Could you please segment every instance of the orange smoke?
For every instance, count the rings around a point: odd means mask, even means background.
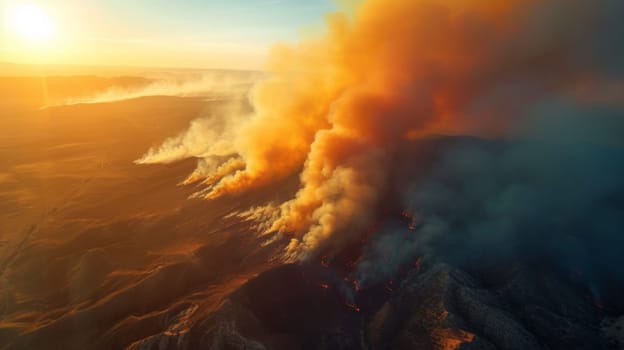
[[[358,231],[368,225],[380,192],[384,186],[386,169],[391,146],[407,135],[424,134],[451,122],[466,93],[451,81],[466,76],[481,59],[485,43],[467,22],[472,14],[477,14],[484,29],[494,34],[508,29],[504,19],[511,6],[492,1],[450,6],[440,1],[386,1],[375,0],[364,3],[350,22],[344,14],[335,14],[327,18],[328,32],[324,37],[305,41],[294,47],[279,47],[274,50],[270,66],[274,78],[258,84],[252,96],[257,113],[241,131],[235,146],[246,163],[246,168],[222,179],[207,196],[211,198],[246,190],[292,173],[305,164],[301,175],[302,187],[293,200],[282,205],[280,218],[273,225],[273,230],[293,235],[293,239],[288,249],[291,257],[298,257],[324,245],[337,231],[345,235],[331,240],[333,245],[348,240],[349,233]]]
[[[507,121],[519,114],[525,102],[539,93],[527,88],[512,98],[500,97],[499,85],[523,87],[522,81],[539,80],[539,88],[560,91],[575,83],[581,75],[572,73],[579,68],[560,58],[565,50],[549,49],[547,43],[534,43],[533,31],[526,33],[526,28],[542,25],[535,11],[544,2],[535,0],[520,1],[478,0],[468,1],[428,0],[366,0],[349,15],[339,13],[327,16],[327,33],[291,46],[282,45],[274,48],[269,64],[270,78],[257,84],[252,94],[255,114],[238,127],[233,146],[240,158],[219,168],[218,173],[208,177],[209,189],[202,195],[211,198],[238,193],[267,184],[301,169],[301,188],[293,199],[281,205],[279,218],[273,224],[271,230],[293,237],[286,254],[292,258],[301,258],[318,249],[342,245],[370,224],[386,182],[387,169],[391,167],[393,151],[402,140],[432,133],[478,132],[498,133],[504,130]],[[548,3],[553,6],[565,6],[565,2],[554,0]]]

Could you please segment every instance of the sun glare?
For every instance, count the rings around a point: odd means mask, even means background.
[[[39,43],[50,41],[56,35],[56,26],[52,18],[39,6],[32,4],[17,5],[9,9],[7,18],[9,26],[16,36],[23,40]]]

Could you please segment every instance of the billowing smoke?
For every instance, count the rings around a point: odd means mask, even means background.
[[[355,240],[375,220],[386,204],[383,199],[392,187],[392,175],[405,158],[395,156],[407,142],[434,133],[459,134],[504,137],[533,116],[537,105],[562,99],[572,99],[585,106],[600,104],[622,105],[622,79],[624,56],[624,5],[618,0],[515,0],[509,1],[487,0],[459,1],[435,0],[366,0],[349,13],[338,13],[327,16],[327,32],[292,45],[281,45],[274,48],[269,64],[270,76],[256,85],[251,95],[255,113],[223,131],[194,125],[187,134],[166,142],[161,151],[155,150],[144,156],[141,162],[174,160],[186,156],[201,157],[200,165],[191,180],[204,179],[207,187],[197,195],[210,199],[249,191],[301,170],[301,188],[293,199],[282,204],[270,230],[292,237],[286,256],[302,259],[321,250],[333,252]],[[486,197],[474,197],[492,206],[488,215],[530,215],[511,211],[516,200],[540,202],[540,185],[513,180],[509,185],[495,183]],[[447,233],[448,219],[437,222],[428,208],[443,210],[446,205],[453,204],[458,192],[451,192],[444,201],[436,191],[428,204],[426,186],[413,188],[408,203],[412,211],[431,216],[423,219],[428,232]],[[489,227],[469,226],[471,230],[494,234],[516,221],[503,220]],[[496,180],[514,171],[512,164],[494,171]],[[553,189],[552,195],[562,195],[575,186]],[[453,176],[468,177],[489,175],[478,172]],[[529,172],[533,165],[522,163],[517,166]],[[491,201],[488,195],[512,196]],[[472,155],[457,157],[470,164]],[[176,157],[162,156],[174,148]],[[591,195],[571,200],[595,200]],[[503,159],[522,156],[509,153]]]
[[[158,147],[150,149],[145,155],[135,162],[139,164],[170,163],[192,157],[201,158],[196,171],[207,174],[212,173],[211,166],[214,162],[211,158],[220,158],[232,156],[236,153],[231,141],[235,136],[235,125],[239,124],[245,117],[236,103],[230,103],[210,111],[209,114],[191,121],[189,128],[185,132],[166,140]]]

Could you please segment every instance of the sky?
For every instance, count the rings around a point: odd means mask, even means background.
[[[263,60],[272,44],[281,41],[294,41],[302,33],[321,26],[324,14],[332,11],[334,7],[332,0],[187,0],[183,1],[163,0],[82,0],[0,0],[0,7],[2,22],[0,37],[0,61],[22,63],[176,67],[261,69]],[[30,9],[25,16],[16,15],[25,7]]]

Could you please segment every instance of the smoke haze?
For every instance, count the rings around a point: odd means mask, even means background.
[[[422,255],[428,260],[442,260],[466,267],[492,267],[518,260],[539,266],[560,269],[604,291],[624,281],[620,267],[623,262],[618,248],[624,244],[620,229],[624,224],[624,168],[621,163],[624,153],[621,143],[614,143],[615,136],[624,134],[624,123],[621,119],[621,111],[576,109],[575,114],[571,114],[569,107],[551,106],[535,113],[549,113],[539,119],[539,126],[529,122],[526,129],[540,129],[529,138],[501,141],[488,141],[471,138],[433,138],[410,146],[419,150],[420,156],[409,156],[400,170],[393,172],[391,192],[403,208],[409,212],[409,224],[393,218],[385,219],[381,229],[368,245],[357,266],[357,277],[364,286],[389,278],[405,264],[415,261]],[[556,109],[567,118],[551,118]]]
[[[61,103],[50,105],[46,107],[65,105],[86,104],[107,103],[132,99],[149,96],[204,97],[208,99],[220,99],[237,95],[243,95],[248,91],[250,86],[261,77],[261,73],[241,71],[208,71],[200,73],[185,73],[179,72],[172,72],[151,73],[151,82],[137,86],[128,87],[118,86],[113,86],[86,96],[66,97]]]

